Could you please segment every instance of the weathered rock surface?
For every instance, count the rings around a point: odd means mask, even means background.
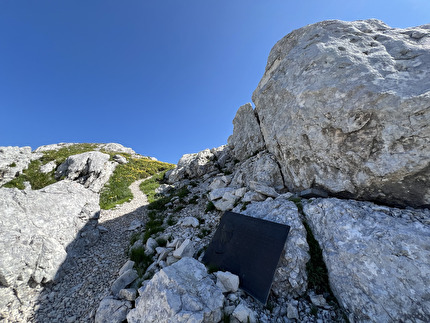
[[[126,318],[128,312],[131,307],[131,303],[129,301],[117,300],[110,297],[106,297],[101,301],[96,313],[95,318],[95,323],[122,323]]]
[[[110,156],[100,152],[93,151],[75,155],[69,156],[64,163],[58,167],[55,174],[57,178],[65,177],[70,180],[74,180],[95,192],[100,192],[104,185],[109,179],[115,169],[116,163],[109,161]]]
[[[10,146],[6,147],[2,146],[4,147],[0,147],[0,186],[1,186],[14,178],[17,173],[21,173],[23,170],[27,168],[32,159],[31,147],[12,147]]]
[[[324,21],[295,30],[278,42],[270,52],[265,73],[253,95],[255,105],[266,147],[280,163],[286,186],[294,192],[313,187],[321,187],[331,192],[360,199],[375,200],[393,204],[421,206],[430,204],[430,126],[430,25],[404,29],[391,28],[380,21],[372,19],[363,21],[348,22],[338,21]]]
[[[130,311],[127,317],[128,323],[143,322],[219,322],[222,316],[221,309],[223,305],[224,297],[221,291],[208,276],[205,266],[193,258],[184,258],[174,264],[159,271],[146,285],[141,295],[136,301],[136,308]]]
[[[309,260],[309,247],[306,238],[306,231],[303,225],[302,220],[294,203],[287,199],[282,195],[275,199],[269,198],[262,202],[254,202],[247,206],[246,210],[242,211],[237,207],[232,211],[258,218],[283,224],[289,225],[290,229],[283,253],[280,260],[279,265],[275,273],[272,288],[272,290],[276,295],[284,297],[288,296],[293,297],[304,294],[307,288],[307,281],[306,264]]]
[[[323,251],[324,260],[327,266],[331,288],[340,303],[360,322],[378,322],[401,321],[426,322],[430,320],[430,292],[428,288],[430,284],[430,210],[399,209],[376,205],[372,203],[333,199],[317,199],[312,202],[304,205],[304,212],[313,232]]]
[[[15,303],[25,302],[28,285],[44,283],[54,280],[61,275],[60,268],[67,255],[67,250],[71,248],[78,252],[82,247],[94,244],[98,237],[98,231],[96,227],[99,208],[97,195],[76,183],[68,181],[61,181],[37,191],[12,189],[4,188],[0,189],[0,251],[0,286],[0,299],[9,299],[7,306],[11,306]],[[13,291],[17,295],[11,299],[9,291]],[[82,238],[76,236],[79,232]]]
[[[176,168],[170,171],[166,174],[169,183],[173,183],[185,178],[193,178],[201,176],[211,171],[215,171],[217,169],[212,162],[214,155],[208,148],[198,153],[190,154],[186,154],[182,156],[178,163]]]
[[[237,160],[242,161],[252,156],[265,148],[264,142],[257,117],[250,103],[247,103],[239,108],[233,121],[234,127],[233,134],[228,139],[228,143],[233,155]]]
[[[278,164],[273,155],[266,151],[259,153],[255,156],[246,160],[238,166],[234,173],[231,185],[250,187],[250,182],[254,181],[278,189],[284,188],[283,178]]]

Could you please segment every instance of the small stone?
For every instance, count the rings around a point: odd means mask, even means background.
[[[118,155],[116,155],[113,157],[114,161],[118,162],[120,164],[124,164],[128,163],[127,159],[124,156],[120,155],[116,154]]]
[[[179,259],[181,258],[188,257],[192,257],[195,251],[192,243],[190,239],[186,239],[180,246],[180,247],[176,249],[173,253],[173,256]]]
[[[299,319],[299,315],[297,307],[289,303],[287,306],[287,317],[290,319]]]
[[[140,221],[136,219],[132,221],[127,230],[128,231],[133,231],[143,226],[143,223]]]
[[[119,278],[115,280],[111,287],[111,290],[114,296],[118,295],[119,291],[123,289],[132,283],[138,276],[135,270],[131,269],[130,269],[126,271],[119,277]]]
[[[119,276],[120,276],[125,272],[131,269],[133,269],[133,268],[135,264],[135,262],[131,260],[128,260],[121,268],[119,271]]]
[[[323,295],[312,295],[311,293],[310,297],[312,304],[318,307],[320,307],[328,309],[331,307],[327,304],[326,300]]]
[[[199,222],[197,218],[193,217],[184,217],[180,222],[181,226],[185,227],[189,227],[191,226],[195,228],[199,226]]]
[[[233,315],[238,321],[242,323],[243,322],[256,323],[256,320],[255,313],[245,305],[242,303],[240,303],[236,308],[233,313]]]
[[[136,299],[137,293],[136,289],[130,288],[128,289],[121,289],[119,292],[119,298],[124,299],[129,301],[133,301]]]
[[[127,301],[117,300],[110,297],[106,297],[101,301],[96,313],[95,318],[95,323],[120,323],[125,320],[129,310],[131,308],[131,304]]]
[[[223,293],[230,292],[235,292],[238,290],[239,284],[239,277],[227,271],[227,272],[218,271],[215,275],[217,276],[217,281],[216,285],[221,289]]]

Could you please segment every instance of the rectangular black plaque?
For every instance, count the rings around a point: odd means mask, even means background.
[[[270,290],[274,274],[290,228],[289,226],[244,215],[227,211],[220,219],[220,223],[203,257],[203,261],[206,265],[211,266],[223,271],[229,271],[239,276],[240,283],[240,287],[262,303],[266,303]]]

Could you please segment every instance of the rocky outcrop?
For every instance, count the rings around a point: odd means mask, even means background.
[[[222,168],[232,169],[233,163],[231,156],[231,149],[225,145],[220,147],[211,149],[212,150],[206,149],[198,153],[188,154],[183,155],[179,161],[176,168],[167,172],[166,177],[170,184],[177,182],[183,179],[191,179],[200,177],[218,171]]]
[[[233,155],[237,160],[242,161],[252,156],[265,148],[265,146],[257,117],[250,103],[247,103],[239,108],[233,121],[234,128],[233,133],[228,139],[228,143]]]
[[[287,35],[274,46],[270,53],[264,75],[253,95],[257,113],[266,148],[274,155],[280,164],[286,186],[292,191],[298,191],[312,187],[319,187],[340,195],[401,205],[422,206],[430,204],[430,148],[430,128],[428,124],[430,117],[430,25],[405,29],[392,28],[377,20],[346,22],[334,20],[321,22],[298,29]]]
[[[298,212],[296,205],[285,197],[289,196],[282,195],[275,199],[270,198],[262,202],[255,202],[247,206],[246,210],[241,211],[239,207],[232,211],[239,212],[246,215],[278,223],[289,225],[290,229],[284,249],[277,269],[275,273],[272,286],[272,290],[277,296],[290,298],[305,294],[307,287],[307,281],[306,264],[309,260],[309,247],[306,238],[306,231],[302,223],[302,219]]]
[[[12,147],[10,146],[6,147],[2,146],[4,147],[0,147],[0,187],[4,184],[13,179],[16,175],[20,173],[25,169],[26,169],[33,158],[31,151],[31,147]]]
[[[66,181],[61,181],[38,191],[1,188],[0,193],[0,251],[0,299],[10,299],[2,310],[8,306],[12,307],[25,301],[26,289],[35,284],[46,283],[54,280],[61,275],[60,268],[66,258],[69,248],[77,252],[84,246],[92,245],[98,238],[98,231],[96,227],[99,211],[98,196],[77,183]],[[10,298],[11,291],[15,296]],[[78,232],[81,238],[77,239]]]
[[[104,153],[92,151],[76,155],[69,156],[64,163],[57,168],[55,175],[57,179],[64,177],[69,180],[73,180],[81,184],[95,192],[99,192],[101,190],[112,174],[117,164],[110,161],[110,156]]]
[[[376,205],[372,203],[333,199],[317,199],[313,202],[304,205],[304,212],[313,232],[323,251],[324,260],[327,266],[331,288],[339,301],[353,316],[358,322],[386,322],[401,321],[426,322],[430,320],[430,292],[428,288],[430,284],[430,210],[399,209]]]
[[[220,322],[222,316],[221,309],[223,305],[224,297],[221,291],[208,276],[205,266],[193,258],[184,258],[174,264],[165,268],[160,271],[148,282],[139,298],[136,301],[136,308],[130,311],[127,317],[128,323],[143,322]]]

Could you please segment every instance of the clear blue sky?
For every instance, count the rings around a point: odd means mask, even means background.
[[[0,146],[30,146],[34,149],[40,145],[62,142],[117,142],[132,148],[139,153],[156,157],[160,160],[176,163],[182,155],[225,144],[233,129],[232,121],[239,106],[251,101],[251,95],[263,74],[269,51],[276,42],[291,31],[308,24],[328,19],[351,20],[377,18],[394,27],[407,27],[430,23],[430,0],[378,1],[332,1],[311,0],[295,1],[262,0],[258,1],[214,0],[116,1],[66,0],[38,1],[0,0]]]

